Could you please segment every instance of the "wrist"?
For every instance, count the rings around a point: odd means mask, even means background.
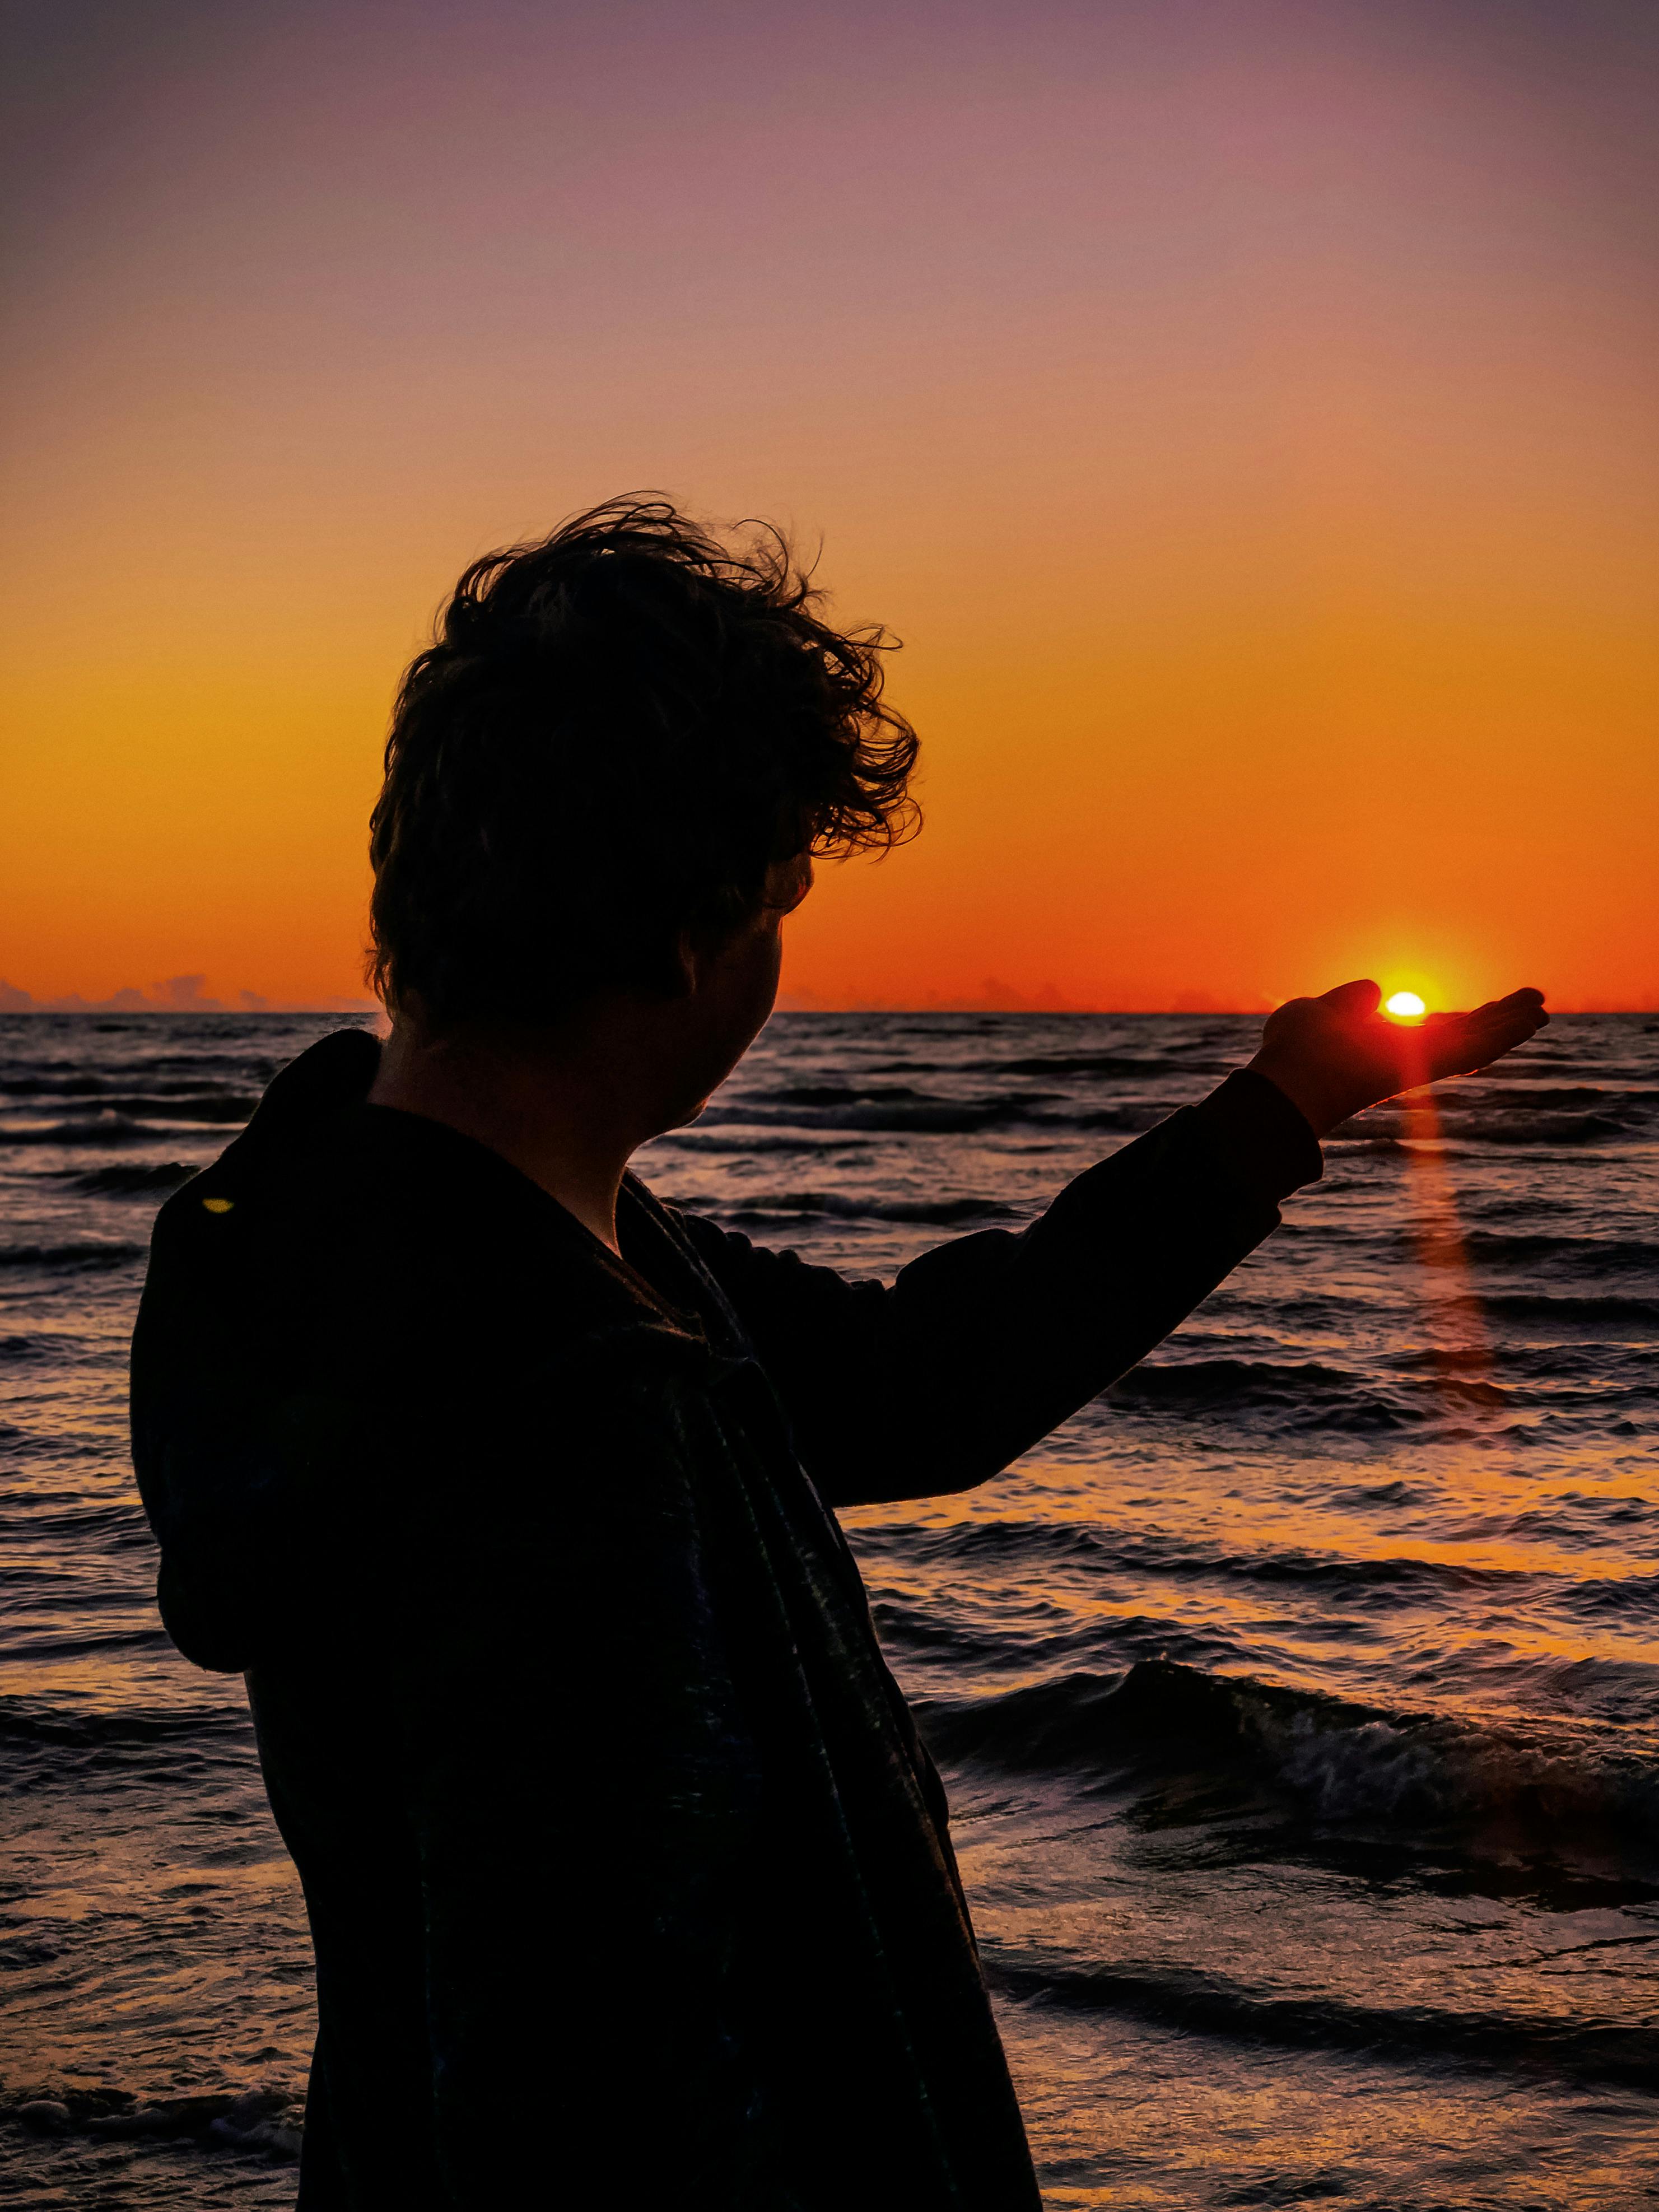
[[[1204,1125],[1237,1178],[1277,1205],[1296,1190],[1319,1180],[1322,1172],[1322,1150],[1305,1116],[1273,1081],[1249,1068],[1235,1069],[1213,1093],[1190,1109],[1194,1118]]]
[[[1322,1139],[1354,1109],[1346,1098],[1337,1097],[1334,1086],[1307,1063],[1263,1050],[1247,1063],[1251,1071],[1270,1081],[1303,1116],[1316,1139]]]

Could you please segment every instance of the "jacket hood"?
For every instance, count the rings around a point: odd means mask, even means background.
[[[157,1216],[131,1352],[132,1453],[142,1499],[161,1553],[157,1599],[167,1630],[185,1656],[204,1667],[241,1672],[266,1643],[289,1562],[281,1558],[293,1517],[293,1491],[272,1420],[273,1384],[261,1356],[274,1322],[267,1280],[272,1218],[286,1203],[283,1188],[293,1167],[332,1122],[362,1105],[378,1067],[380,1044],[369,1032],[350,1029],[325,1037],[275,1077],[246,1128],[210,1167],[175,1192]]]
[[[474,1379],[514,1358],[533,1363],[556,1395],[561,1373],[583,1381],[664,1366],[708,1382],[750,1357],[739,1328],[705,1278],[673,1304],[520,1172],[482,1145],[424,1118],[364,1103],[380,1061],[377,1039],[355,1029],[325,1036],[275,1078],[245,1131],[159,1212],[131,1353],[132,1449],[139,1490],[162,1556],[157,1599],[171,1638],[198,1665],[236,1672],[364,1608],[363,1575],[388,1572],[410,1492],[410,1471],[445,1424],[459,1442]],[[651,1194],[629,1177],[624,1201],[630,1235],[660,1237],[669,1261],[701,1268]],[[652,1275],[678,1286],[672,1264]]]

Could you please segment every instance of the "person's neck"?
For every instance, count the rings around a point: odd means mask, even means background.
[[[581,1041],[501,1030],[432,1036],[413,1023],[398,1020],[385,1046],[368,1103],[406,1111],[439,1122],[488,1146],[551,1195],[615,1253],[618,1249],[615,1212],[620,1185],[631,1154],[654,1131],[634,1126],[638,1108],[611,1054],[583,1048]]]

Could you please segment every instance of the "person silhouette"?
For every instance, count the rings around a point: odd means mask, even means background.
[[[726,544],[653,498],[613,501],[469,569],[399,693],[372,832],[374,972],[392,1031],[329,1036],[277,1075],[242,1135],[161,1211],[132,1352],[134,1462],[161,1556],[158,1601],[173,1641],[198,1665],[245,1672],[270,1802],[302,1881],[316,1954],[318,2020],[298,2199],[305,2212],[659,2202],[739,2212],[1017,2212],[1039,2198],[951,1849],[944,1790],[881,1653],[835,1508],[963,1490],[990,1478],[1156,1346],[1279,1223],[1280,1201],[1321,1174],[1320,1136],[1375,1098],[1498,1057],[1545,1020],[1535,991],[1405,1030],[1382,1018],[1370,982],[1282,1006],[1249,1066],[1072,1182],[1030,1227],[960,1237],[880,1283],[853,1282],[663,1205],[629,1168],[640,1145],[694,1118],[769,1018],[787,917],[810,892],[813,857],[884,847],[909,832],[915,734],[882,697],[882,634],[835,630],[779,538]]]

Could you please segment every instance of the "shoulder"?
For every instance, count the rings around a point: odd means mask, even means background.
[[[158,1218],[140,1340],[169,1337],[189,1366],[230,1353],[240,1367],[278,1368],[296,1385],[319,1382],[371,1401],[393,1393],[432,1405],[460,1398],[478,1410],[489,1395],[543,1388],[562,1370],[561,1396],[585,1397],[590,1372],[647,1366],[665,1334],[662,1317],[628,1270],[544,1193],[495,1154],[434,1121],[361,1106],[319,1121],[301,1142],[263,1156],[241,1139],[171,1200]]]

